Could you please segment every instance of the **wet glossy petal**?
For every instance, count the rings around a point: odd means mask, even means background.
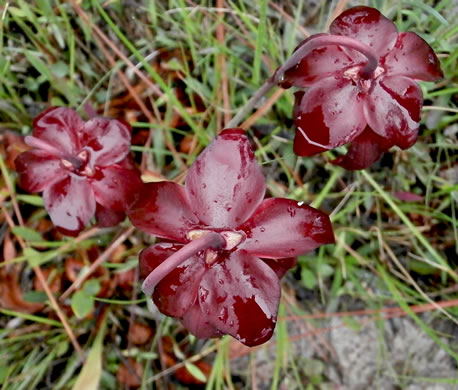
[[[82,147],[86,147],[90,153],[90,161],[93,166],[106,166],[117,163],[126,157],[130,150],[131,134],[131,130],[129,125],[122,121],[100,117],[96,117],[86,122],[83,127],[80,136]]]
[[[97,222],[98,227],[109,227],[117,225],[123,221],[126,217],[125,211],[115,211],[104,207],[98,203],[96,203],[96,208],[95,215]]]
[[[271,268],[273,269],[279,279],[283,278],[287,271],[292,268],[296,266],[297,262],[297,258],[293,257],[292,258],[274,259],[260,259],[264,262]]]
[[[52,107],[42,113],[34,119],[33,126],[33,136],[50,144],[65,153],[74,154],[78,152],[79,146],[78,132],[83,127],[84,123],[78,114],[73,109],[62,107]]]
[[[242,248],[251,254],[264,258],[283,258],[301,255],[317,248],[322,245],[334,242],[334,235],[329,217],[322,212],[295,200],[280,198],[265,199],[249,220],[240,227],[247,234],[247,238]]]
[[[45,189],[43,196],[45,207],[48,212],[53,223],[65,234],[74,235],[81,231],[94,215],[96,206],[95,197],[90,185],[86,179],[71,175]]]
[[[174,269],[163,279],[157,285],[153,294],[153,301],[162,313],[169,316],[179,318],[183,316],[196,301],[201,280],[206,270],[205,262],[203,256],[194,256],[187,260],[178,267]]]
[[[169,257],[184,246],[180,244],[164,243],[160,243],[151,246],[141,251],[139,257],[139,265],[140,277],[144,279],[158,266],[165,260]]]
[[[172,182],[167,182],[163,182],[149,183],[144,185],[138,195],[138,199],[133,204],[127,212],[132,223],[139,229],[162,238],[186,242],[187,238],[186,233],[193,227],[200,223],[191,210],[184,187]]]
[[[107,208],[118,211],[125,210],[130,203],[131,203],[136,192],[140,191],[142,184],[138,170],[122,168],[116,165],[114,165],[101,169],[97,170],[95,175],[90,180],[91,185],[96,197],[97,202]]]
[[[199,156],[189,170],[186,180],[186,187],[189,198],[190,204],[196,216],[204,223],[213,227],[235,227],[244,221],[254,210],[262,200],[265,192],[265,179],[252,151],[249,141],[242,129],[227,129],[217,136],[213,141]]]
[[[361,133],[366,125],[363,113],[363,107],[359,97],[357,88],[353,86],[351,81],[340,77],[332,77],[323,80],[315,86],[311,87],[295,105],[295,115],[296,135],[294,149],[300,155],[311,155],[325,150],[334,148],[347,143]]]
[[[199,338],[205,339],[210,338],[218,337],[223,334],[209,322],[208,316],[202,313],[199,303],[196,301],[194,305],[185,313],[181,321],[184,327],[190,331],[194,335]]]
[[[413,32],[404,32],[399,34],[397,41],[394,47],[385,57],[381,59],[381,64],[386,70],[387,74],[392,75],[403,75],[415,79],[427,81],[436,81],[444,77],[441,69],[439,60],[430,46],[423,39]]]
[[[225,261],[217,262],[207,271],[202,280],[199,295],[199,301],[202,311],[207,317],[210,323],[222,332],[231,335],[246,345],[251,346],[262,344],[271,338],[275,325],[280,296],[280,287],[279,280],[274,271],[260,259],[239,250],[231,253]]]
[[[66,171],[62,168],[59,158],[53,156],[46,152],[37,149],[33,149],[22,153],[15,159],[15,163],[16,169],[19,175],[19,185],[26,190],[30,192],[40,192],[57,181],[61,180],[67,175]]]
[[[359,6],[348,9],[341,14],[332,22],[330,28],[331,34],[342,35],[357,39],[370,47],[377,56],[381,57],[388,53],[394,46],[398,35],[397,29],[393,22],[384,16],[374,8],[363,6]]]
[[[315,49],[306,56],[294,67],[287,70],[284,75],[282,83],[299,87],[308,87],[320,80],[335,75],[339,75],[348,68],[360,64],[354,60],[361,56],[355,54],[354,50],[348,50],[348,53],[338,46],[330,45]],[[298,48],[317,37],[323,36],[328,34],[316,34],[301,42]]]
[[[364,132],[351,142],[349,149],[346,155],[339,157],[331,162],[336,165],[338,165],[348,170],[358,170],[366,168],[378,160],[393,144],[391,141],[386,138],[382,137],[367,127]]]
[[[370,127],[381,136],[388,139],[395,144],[404,149],[413,145],[417,139],[420,116],[423,99],[421,90],[417,83],[406,77],[402,76],[382,77],[379,82],[376,82],[372,91],[365,100],[364,104],[365,116]]]

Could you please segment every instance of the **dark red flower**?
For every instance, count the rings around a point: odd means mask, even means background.
[[[228,333],[250,347],[262,343],[271,338],[275,325],[280,296],[280,279],[295,263],[295,257],[325,244],[334,242],[332,227],[327,215],[300,202],[288,199],[263,199],[266,190],[265,179],[256,160],[244,131],[240,129],[229,129],[222,132],[201,154],[190,168],[184,187],[172,182],[163,182],[146,184],[139,198],[128,212],[131,221],[139,229],[174,242],[155,244],[140,253],[140,271],[145,279],[144,293],[153,293],[153,299],[162,313],[179,319],[196,336],[206,338]]]
[[[42,113],[33,122],[33,136],[26,136],[25,141],[32,149],[21,154],[15,160],[16,168],[19,174],[19,185],[29,192],[43,192],[45,206],[54,224],[65,234],[74,235],[81,231],[95,213],[101,226],[113,225],[120,222],[125,216],[125,210],[134,191],[138,190],[141,184],[140,175],[130,159],[130,148],[131,130],[129,124],[116,120],[96,116],[85,123],[73,109],[59,107],[53,107]]]
[[[429,45],[413,32],[398,32],[394,24],[375,9],[363,6],[348,9],[334,20],[330,27],[330,34],[317,34],[302,42],[295,51],[305,53],[289,67],[282,80],[283,86],[310,87],[306,92],[297,94],[294,109],[294,119],[297,130],[294,142],[294,152],[301,156],[310,156],[352,142],[349,152],[345,157],[337,159],[335,163],[350,169],[362,169],[374,162],[391,147],[396,145],[404,149],[411,147],[417,139],[423,97],[419,85],[413,80],[435,81],[443,76],[438,59]]]

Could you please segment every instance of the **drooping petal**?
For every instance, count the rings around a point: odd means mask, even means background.
[[[96,202],[96,208],[95,215],[97,222],[98,227],[109,227],[117,225],[125,219],[126,215],[124,211],[116,211],[104,207],[100,204]]]
[[[381,59],[381,63],[388,75],[401,75],[419,80],[428,81],[436,81],[444,77],[441,69],[439,60],[430,46],[419,36],[412,32],[404,32],[399,34],[397,41],[394,47],[386,56]]]
[[[201,280],[206,270],[204,258],[196,255],[188,259],[178,267],[174,269],[164,278],[157,284],[153,294],[153,301],[161,312],[166,315],[177,318],[182,317],[196,301]]]
[[[22,153],[15,159],[15,163],[16,169],[19,175],[19,185],[26,190],[30,192],[40,192],[57,181],[62,180],[68,173],[61,167],[60,159],[46,152],[37,149],[33,149]]]
[[[301,100],[297,100],[294,109],[295,116],[294,121],[297,129],[294,144],[294,151],[299,155],[304,156],[313,154],[337,147],[349,142],[361,133],[366,125],[358,89],[353,86],[351,81],[342,77],[331,77],[322,80],[316,85],[311,87],[303,96]]]
[[[296,266],[297,262],[297,258],[295,257],[291,257],[293,258],[271,259],[260,259],[264,262],[274,271],[279,279],[283,278],[287,271],[292,268]]]
[[[397,29],[393,22],[381,14],[377,9],[364,6],[358,6],[346,10],[335,19],[330,26],[330,34],[346,36],[356,39],[366,44],[372,49],[375,56],[381,57],[387,54],[394,46],[398,35]]]
[[[421,90],[417,83],[407,77],[401,76],[388,76],[376,81],[372,91],[366,98],[364,102],[364,113],[369,126],[377,133],[391,142],[404,149],[408,148],[414,144],[417,138],[418,132],[421,109],[423,100]]]
[[[193,227],[200,223],[191,210],[184,187],[172,182],[167,182],[163,182],[149,183],[144,185],[138,194],[138,198],[129,209],[127,213],[132,223],[139,229],[162,238],[184,242],[188,241],[186,233]]]
[[[265,189],[265,179],[254,155],[244,131],[240,129],[227,129],[217,136],[213,141],[199,156],[189,170],[186,180],[186,187],[192,209],[197,217],[204,223],[213,227],[235,227],[244,221],[253,212],[264,197]]]
[[[91,187],[86,179],[74,175],[70,175],[52,185],[44,190],[43,196],[45,207],[49,214],[52,221],[57,228],[66,234],[71,235],[75,235],[82,230],[94,215],[96,206],[95,197]]]
[[[332,161],[333,164],[338,165],[348,170],[360,170],[366,168],[378,160],[389,148],[393,146],[392,142],[386,138],[382,137],[373,131],[368,126],[357,138],[355,138],[351,143],[348,151],[345,156],[341,156]]]
[[[210,338],[218,337],[223,334],[209,322],[208,316],[204,314],[201,309],[199,304],[197,300],[189,309],[184,315],[181,321],[184,327],[190,331],[194,335],[199,338],[205,339]]]
[[[91,185],[96,197],[97,202],[106,208],[118,211],[125,210],[132,201],[135,194],[141,190],[142,184],[139,173],[137,170],[123,168],[116,165],[113,165],[97,170],[95,175],[90,180]]]
[[[356,61],[360,56],[358,55],[351,56],[350,54],[356,54],[353,50],[344,51],[340,46],[330,45],[319,48],[313,50],[307,55],[294,67],[287,70],[284,74],[282,84],[286,86],[309,87],[320,80],[331,76],[340,74],[350,67],[360,65],[360,62]],[[296,50],[308,42],[318,37],[328,35],[326,34],[314,34],[299,44]]]
[[[269,340],[272,335],[275,326],[280,296],[280,287],[279,280],[274,271],[269,266],[259,259],[241,250],[230,253],[225,261],[215,263],[205,274],[200,285],[199,301],[202,312],[206,315],[210,323],[220,331],[231,335],[246,345],[251,346],[259,345]]]
[[[252,216],[239,228],[246,232],[247,237],[242,248],[251,254],[263,258],[284,258],[301,255],[322,245],[334,242],[334,235],[329,217],[322,212],[295,200],[280,198],[265,199]]]
[[[36,117],[33,122],[33,136],[41,140],[46,142],[65,153],[70,154],[75,154],[79,149],[78,131],[83,127],[84,123],[78,114],[73,109],[62,107],[52,107]]]
[[[126,122],[102,117],[97,117],[87,121],[81,131],[80,137],[81,141],[81,146],[89,149],[91,166],[106,166],[114,164],[124,159],[130,151],[131,131],[130,127]]]
[[[169,257],[184,246],[181,244],[164,243],[160,243],[151,246],[141,251],[139,255],[139,265],[140,277],[144,279],[158,266]]]

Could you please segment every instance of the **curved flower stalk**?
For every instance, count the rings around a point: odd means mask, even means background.
[[[347,169],[363,169],[374,162],[391,147],[396,145],[403,149],[411,147],[417,139],[423,96],[420,88],[414,80],[435,81],[443,77],[439,61],[430,46],[414,32],[399,33],[393,23],[374,8],[359,6],[347,10],[334,20],[330,27],[330,34],[315,34],[301,43],[291,58],[278,71],[280,84],[284,86],[309,87],[306,92],[297,92],[294,108],[294,119],[297,130],[294,142],[294,152],[301,156],[310,156],[351,142],[348,154],[333,161]]]
[[[84,122],[74,110],[62,107],[52,107],[35,118],[33,125],[33,135],[25,137],[25,142],[33,148],[17,156],[15,163],[19,175],[19,185],[29,192],[43,192],[45,207],[57,228],[65,234],[74,235],[81,231],[95,214],[100,226],[112,226],[125,219],[125,209],[130,202],[132,194],[139,189],[142,184],[139,171],[135,168],[130,155],[131,127],[127,124],[118,120],[96,117]]]
[[[226,129],[199,156],[189,170],[184,187],[172,182],[147,183],[127,213],[133,224],[139,229],[170,241],[153,245],[140,253],[140,270],[144,278],[143,291],[152,298],[162,313],[179,319],[190,332],[199,337],[206,338],[229,334],[248,346],[262,344],[271,337],[275,326],[280,296],[280,279],[295,263],[295,257],[325,244],[335,242],[329,217],[319,211],[290,199],[263,199],[266,187],[264,177],[256,160],[244,131],[240,129]]]

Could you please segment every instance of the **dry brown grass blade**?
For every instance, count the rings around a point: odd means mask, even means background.
[[[120,244],[126,240],[132,233],[135,229],[132,225],[122,233],[112,242],[109,246],[92,264],[86,272],[78,276],[78,277],[72,284],[61,296],[59,300],[63,301],[74,291],[79,288],[90,275],[102,264],[110,257]]]
[[[55,298],[40,267],[38,266],[31,267],[32,268],[43,288],[52,306],[63,326],[69,338],[79,357],[81,361],[84,361],[84,355],[83,351],[76,338],[71,328],[65,315],[62,311]],[[4,208],[2,206],[2,211],[3,211],[8,224],[11,230],[16,226],[14,222]],[[21,237],[17,237],[19,243],[23,251],[27,246]]]

